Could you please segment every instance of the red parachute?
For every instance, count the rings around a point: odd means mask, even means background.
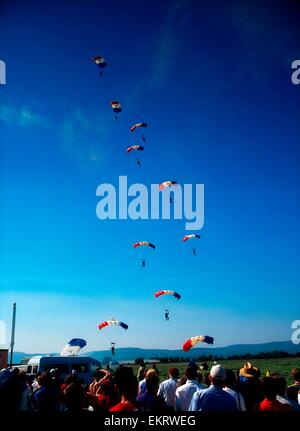
[[[189,239],[196,238],[200,239],[201,238],[200,235],[196,234],[187,234],[189,235],[185,235],[182,240],[184,242],[188,241]]]
[[[140,241],[142,242],[137,242],[133,244],[133,247],[136,248],[140,246],[147,246],[152,248],[155,249],[156,247],[155,245],[149,242],[145,241]]]
[[[214,342],[214,338],[210,336],[201,336],[203,335],[199,336],[192,337],[185,341],[185,342],[182,347],[183,351],[187,352],[188,351],[198,343],[200,342],[204,342],[208,344],[213,344]]]
[[[173,185],[177,185],[179,184],[175,181],[169,181],[171,180],[167,181],[166,181],[159,184],[159,188],[161,191],[168,187],[175,186]]]
[[[163,295],[169,294],[174,296],[176,299],[180,299],[181,297],[181,295],[174,291],[168,290],[161,290],[156,292],[155,291],[154,296],[157,298]]]
[[[144,149],[144,147],[140,145],[135,145],[128,147],[126,151],[127,152],[129,153],[134,150],[143,151]]]
[[[142,128],[148,127],[148,124],[146,123],[141,122],[139,123],[134,124],[131,128],[130,126],[130,131],[132,132],[136,130],[137,128],[144,127]]]

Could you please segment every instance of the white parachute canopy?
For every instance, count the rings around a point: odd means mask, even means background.
[[[86,342],[84,339],[74,338],[75,339],[71,339],[65,346],[62,351],[60,355],[63,356],[73,356],[77,355],[80,350],[84,347],[85,347],[87,343]]]

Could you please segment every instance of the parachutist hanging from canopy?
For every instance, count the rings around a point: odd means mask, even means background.
[[[140,159],[138,158],[136,160],[137,162],[137,164],[140,168],[141,164]]]
[[[169,318],[169,310],[165,310],[165,318],[168,322]]]
[[[122,111],[122,107],[120,103],[121,102],[116,101],[112,101],[111,104],[112,109],[115,114],[116,114],[114,118],[116,122],[118,118],[117,114],[121,112]]]
[[[92,61],[101,69],[106,67],[107,65],[105,58],[100,56],[94,56],[96,57],[92,57]],[[102,78],[103,78],[103,74],[101,70],[100,71],[99,73]]]
[[[145,267],[146,265],[146,260],[144,259],[142,259],[141,264],[142,267]]]
[[[193,250],[193,255],[196,256],[197,252],[196,254],[196,249],[194,247],[193,249],[192,252]]]
[[[111,344],[111,350],[113,357],[115,354],[115,344],[113,341]]]
[[[144,143],[145,141],[146,143],[146,140],[145,136],[142,135],[141,137]]]

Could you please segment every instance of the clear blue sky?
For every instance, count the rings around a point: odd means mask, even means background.
[[[4,1],[0,11],[0,58],[7,63],[7,84],[0,88],[1,165],[0,178],[0,284],[0,320],[4,320],[10,334],[11,304],[16,301],[18,305],[16,351],[59,351],[69,338],[82,337],[88,341],[87,350],[106,349],[113,338],[120,346],[180,348],[187,337],[204,334],[214,336],[216,346],[238,343],[290,340],[292,320],[299,319],[300,200],[299,143],[300,86],[291,84],[291,61],[300,58],[299,10],[294,2],[212,1],[44,1]],[[118,175],[127,175],[129,183],[141,182],[147,185],[170,179],[183,183],[203,183],[205,187],[205,226],[200,232],[196,258],[191,254],[191,245],[182,243],[185,221],[101,221],[96,218],[96,187],[103,182],[118,184]],[[137,142],[138,133],[130,135],[129,126],[138,121],[147,121],[145,152],[141,155],[142,167],[138,168],[133,157],[126,155],[124,149]],[[97,324],[113,316],[129,324],[128,332],[99,333]],[[153,292],[159,289],[172,289],[183,295],[180,301],[164,298],[154,299]],[[102,80],[90,58],[102,54],[109,62]],[[114,98],[122,103],[123,109],[118,122],[114,122],[109,103]],[[156,250],[133,250],[132,243],[146,239],[158,245]],[[147,268],[140,268],[141,254],[147,256]],[[163,310],[170,308],[170,322],[164,322]]]

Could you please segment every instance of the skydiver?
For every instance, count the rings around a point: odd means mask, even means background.
[[[169,318],[169,310],[165,310],[165,318],[168,322]]]
[[[144,259],[142,259],[141,264],[142,267],[145,267],[146,265],[146,260]]]
[[[197,249],[193,248],[193,255],[196,256],[196,250]]]
[[[142,135],[141,137],[144,143],[145,141],[146,143],[146,138]]]
[[[117,116],[116,114],[114,118],[115,120],[116,122],[117,120]]]
[[[115,354],[115,343],[112,343],[111,346],[111,350],[113,357]]]
[[[102,79],[103,77],[103,73],[100,71],[99,73],[101,77]]]
[[[137,160],[137,164],[140,168],[141,164],[141,163],[139,158],[137,158],[136,162]]]

